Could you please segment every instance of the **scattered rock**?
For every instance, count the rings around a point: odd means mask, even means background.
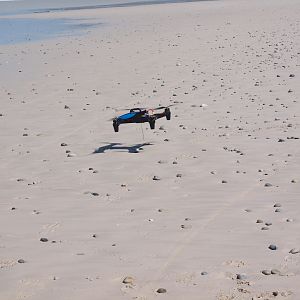
[[[159,290],[158,288],[156,292],[159,293],[165,293],[168,291],[164,288],[159,288]]]
[[[271,187],[273,185],[270,183],[265,183],[265,185],[263,186],[267,187]]]
[[[241,274],[237,274],[236,278],[239,280],[246,280],[247,279],[247,275],[243,273]]]
[[[65,146],[69,146],[67,144],[63,142],[62,144],[61,142],[61,146],[64,147]]]
[[[257,219],[256,223],[263,223],[263,220],[259,219]]]
[[[274,274],[279,275],[282,273],[277,269],[272,269],[271,272],[271,274],[276,275]]]
[[[262,273],[262,274],[267,275],[271,275],[271,271],[267,270],[263,270]]]
[[[23,259],[18,259],[18,263],[25,263],[25,260]]]
[[[271,250],[277,250],[278,249],[276,245],[272,244],[271,245],[270,244],[268,248]]]
[[[161,180],[161,178],[157,176],[153,176],[153,178],[151,178],[155,181],[157,181]]]
[[[48,242],[48,239],[46,238],[40,238],[40,241],[43,242]]]
[[[201,273],[202,276],[208,275],[208,272],[204,271],[202,272]]]
[[[99,193],[95,192],[91,192],[91,195],[95,196],[99,196]]]
[[[130,276],[128,276],[124,278],[122,282],[122,283],[127,284],[131,284],[131,286],[134,282],[134,278]]]

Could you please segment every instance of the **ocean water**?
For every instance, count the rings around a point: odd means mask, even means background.
[[[13,44],[42,40],[62,36],[78,34],[82,34],[89,28],[97,26],[101,26],[101,23],[91,23],[87,20],[61,19],[61,18],[50,19],[42,18],[35,18],[34,16],[47,12],[52,12],[66,10],[76,10],[100,8],[137,6],[154,4],[190,2],[207,1],[216,1],[214,0],[15,0],[17,1],[9,0],[0,0],[0,45]]]
[[[85,31],[93,27],[97,26],[101,26],[101,23],[91,23],[87,20],[73,19],[69,19],[57,18],[53,19],[25,18],[0,18],[0,45],[15,44],[49,39],[57,37],[61,37],[73,35],[77,35],[84,34]]]

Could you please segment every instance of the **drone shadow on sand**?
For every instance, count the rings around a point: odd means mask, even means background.
[[[105,153],[107,151],[122,152],[126,151],[129,153],[139,153],[141,149],[142,151],[144,146],[154,145],[151,143],[141,143],[128,146],[126,146],[121,143],[108,143],[108,144],[98,148],[94,150],[93,154]]]

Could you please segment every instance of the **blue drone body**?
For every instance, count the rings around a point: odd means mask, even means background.
[[[113,119],[113,127],[115,132],[119,131],[119,124],[134,123],[143,123],[147,122],[151,125],[150,126],[151,129],[155,129],[155,121],[160,118],[164,117],[168,120],[172,119],[171,118],[171,112],[169,108],[170,107],[157,107],[159,108],[150,109],[134,108],[130,109],[129,113],[124,114],[117,117]],[[154,113],[154,111],[159,110],[161,110],[164,109],[164,111],[160,113]]]

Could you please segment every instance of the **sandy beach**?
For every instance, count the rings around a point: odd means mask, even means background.
[[[300,106],[299,102],[300,88],[300,2],[296,0],[222,0],[212,1],[30,13],[0,17],[1,25],[7,20],[25,22],[63,22],[64,30],[57,28],[52,32],[29,32],[22,41],[11,36],[0,44],[0,300],[74,300],[137,299],[240,300],[300,299]],[[118,133],[114,132],[111,119],[133,107],[150,108],[171,105],[172,120],[160,119],[152,131],[148,124],[123,124]]]

